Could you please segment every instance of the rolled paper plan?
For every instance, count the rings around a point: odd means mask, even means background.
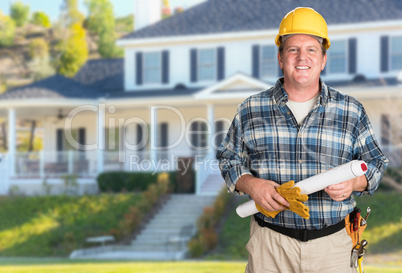
[[[324,189],[330,185],[336,184],[364,175],[368,169],[367,164],[363,161],[357,160],[353,160],[353,161],[343,164],[335,168],[300,181],[293,186],[301,188],[301,194],[310,194]],[[239,216],[243,218],[258,213],[258,210],[253,199],[242,204],[237,207],[236,211]]]

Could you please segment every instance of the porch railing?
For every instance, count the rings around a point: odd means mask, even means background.
[[[42,178],[47,177],[58,177],[69,174],[75,174],[81,177],[91,177],[95,176],[99,173],[98,166],[98,156],[97,151],[88,151],[84,152],[78,151],[39,151],[41,152],[17,153],[15,159],[15,177],[38,177]],[[151,172],[176,171],[178,167],[178,162],[180,158],[196,157],[191,152],[181,151],[159,151],[155,153],[147,151],[143,152],[113,152],[105,151],[103,154],[103,162],[101,172],[114,171]],[[200,153],[196,156],[199,160],[205,154]]]

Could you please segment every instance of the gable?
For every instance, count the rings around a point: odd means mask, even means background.
[[[273,86],[273,84],[269,84],[242,73],[238,73],[234,75],[209,87],[202,90],[195,95],[195,98],[200,99],[221,99],[239,97],[247,97],[253,94],[258,93],[269,88]]]

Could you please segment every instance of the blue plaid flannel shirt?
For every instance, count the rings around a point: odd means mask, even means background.
[[[288,96],[282,85],[283,77],[276,82],[274,87],[246,99],[238,109],[225,139],[218,149],[217,155],[222,175],[226,182],[229,192],[244,194],[235,189],[236,184],[241,175],[250,174],[259,178],[275,181],[280,184],[293,180],[297,182],[355,159],[364,160],[368,166],[366,176],[368,183],[367,192],[353,192],[358,196],[367,193],[371,195],[377,188],[387,165],[388,160],[381,151],[374,136],[371,124],[361,103],[354,98],[328,87],[321,79],[321,93],[317,102],[300,126],[287,106]],[[306,220],[289,210],[282,211],[274,218],[267,217],[260,213],[256,215],[273,224],[296,229],[321,229],[337,223],[343,219],[352,211],[356,204],[353,195],[341,202],[334,201],[323,190],[309,195],[309,200],[305,203],[310,209],[310,218]]]

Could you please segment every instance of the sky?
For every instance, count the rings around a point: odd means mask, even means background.
[[[61,6],[62,0],[21,0],[25,5],[29,5],[31,14],[36,11],[43,11],[50,17],[53,22],[58,18],[60,6]],[[134,8],[134,0],[110,0],[114,7],[115,17],[125,16],[133,12]],[[172,10],[176,7],[182,7],[186,9],[205,0],[169,0]],[[3,14],[9,14],[10,4],[18,0],[0,0],[0,9]],[[80,9],[82,13],[86,14],[86,7],[84,4],[84,0],[78,0]]]

